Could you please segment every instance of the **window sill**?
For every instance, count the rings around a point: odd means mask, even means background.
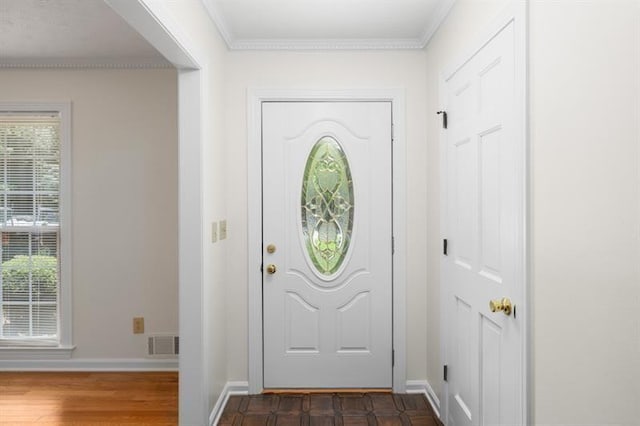
[[[0,347],[0,360],[59,360],[70,359],[75,346],[59,346],[49,347],[27,346],[17,347],[19,346],[5,347]]]

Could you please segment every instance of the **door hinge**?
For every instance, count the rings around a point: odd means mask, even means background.
[[[439,111],[438,110],[437,115],[443,115],[443,118],[442,125],[444,129],[447,129],[448,123],[447,111]]]
[[[448,256],[448,241],[447,239],[443,239],[443,254],[446,256]]]
[[[396,366],[395,365],[395,350],[392,350],[392,367]]]
[[[395,238],[393,235],[391,241],[392,255],[395,254]]]
[[[395,139],[394,134],[394,125],[395,124],[391,123],[391,140],[393,143]]]
[[[444,365],[443,372],[443,378],[445,382],[448,381],[448,365]]]

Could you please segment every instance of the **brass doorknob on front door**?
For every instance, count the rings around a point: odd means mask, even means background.
[[[275,274],[277,269],[275,264],[269,264],[268,266],[267,264],[266,270],[268,274]]]
[[[507,316],[511,315],[512,309],[512,304],[509,298],[501,298],[503,299],[490,300],[489,305],[491,312],[502,312]]]

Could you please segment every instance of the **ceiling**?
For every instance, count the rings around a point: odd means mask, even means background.
[[[201,0],[230,49],[418,49],[424,47],[446,15],[455,0]],[[0,67],[29,67],[33,66],[60,67],[168,67],[172,65],[102,0],[0,0]]]
[[[94,66],[129,67],[167,67],[171,65],[156,50],[101,0],[0,0],[0,66]]]
[[[233,49],[401,49],[423,48],[444,18],[455,0],[203,0],[212,18],[229,47]]]

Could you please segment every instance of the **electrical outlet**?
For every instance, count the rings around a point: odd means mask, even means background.
[[[219,236],[220,240],[223,240],[227,238],[227,222],[226,220],[222,220],[220,221]]]
[[[143,334],[144,332],[144,317],[134,317],[133,320],[133,333],[136,334]]]
[[[218,241],[218,223],[216,222],[212,222],[211,233],[211,242],[214,243]]]

